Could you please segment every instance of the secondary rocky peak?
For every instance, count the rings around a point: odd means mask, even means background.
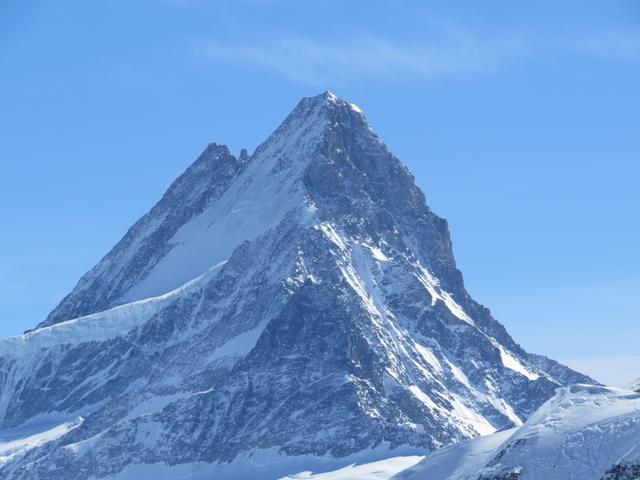
[[[240,152],[239,159],[240,163],[244,163],[248,162],[250,157],[246,148],[242,148]]]
[[[233,156],[226,145],[211,143],[185,171],[170,186],[158,203],[129,229],[125,235],[101,261],[81,278],[72,292],[63,299],[38,328],[98,312],[127,302],[164,293],[180,285],[172,282],[160,284],[148,289],[136,290],[137,285],[144,280],[160,260],[172,247],[170,240],[183,225],[206,210],[212,203],[218,200],[246,165]],[[191,278],[184,278],[185,283]]]
[[[202,190],[206,190],[224,182],[224,179],[230,175],[235,175],[240,166],[240,162],[230,151],[228,146],[211,142],[192,164],[187,168],[183,174],[178,177],[169,188],[167,192],[169,194],[181,195],[185,194],[189,196]],[[190,193],[182,190],[184,187],[192,191]]]

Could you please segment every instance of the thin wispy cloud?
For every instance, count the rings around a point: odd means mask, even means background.
[[[371,35],[359,35],[330,42],[299,36],[284,36],[264,42],[225,42],[210,40],[200,45],[200,52],[210,61],[225,63],[252,69],[266,70],[281,74],[293,81],[310,84],[320,84],[331,81],[355,78],[397,79],[408,76],[422,78],[436,77],[471,71],[480,72],[494,68],[496,52],[477,42],[460,40],[456,42],[414,44],[402,43]]]
[[[513,33],[490,36],[477,36],[461,29],[450,28],[441,35],[418,42],[393,39],[371,34],[358,34],[326,41],[307,36],[283,35],[261,40],[205,40],[197,43],[197,52],[207,61],[221,64],[232,65],[254,71],[259,70],[279,74],[295,82],[313,85],[352,79],[400,80],[407,79],[426,79],[472,73],[477,74],[490,73],[502,66],[540,56],[558,53],[597,56],[628,61],[640,61],[640,32],[617,32],[577,37],[562,37],[524,33]]]

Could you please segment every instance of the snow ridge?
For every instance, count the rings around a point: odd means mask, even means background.
[[[400,480],[418,480],[436,478],[443,480],[460,480],[469,478],[494,479],[512,478],[519,480],[600,480],[606,478],[614,465],[631,466],[640,464],[640,394],[608,387],[589,385],[575,385],[559,389],[557,394],[545,404],[520,427],[448,447],[430,454],[420,463],[393,478]]]

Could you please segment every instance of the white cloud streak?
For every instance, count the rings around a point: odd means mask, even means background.
[[[326,42],[307,37],[291,36],[282,37],[261,43],[228,43],[217,41],[207,41],[200,50],[209,61],[236,65],[249,69],[267,70],[280,74],[294,81],[307,84],[321,84],[327,82],[355,78],[399,79],[405,76],[421,78],[449,75],[470,71],[481,72],[492,68],[495,54],[479,43],[463,41],[447,44],[404,44],[369,35],[361,35],[334,41]]]
[[[477,36],[461,29],[449,28],[438,36],[416,42],[402,41],[369,34],[361,34],[330,40],[321,40],[306,36],[283,35],[259,41],[234,40],[230,41],[210,40],[198,42],[197,51],[205,60],[219,64],[233,65],[249,70],[265,71],[281,75],[297,83],[317,85],[346,80],[424,80],[470,73],[481,74],[491,73],[501,66],[535,57],[560,53],[604,57],[616,60],[640,61],[640,31],[606,33],[567,38],[522,33],[487,36]]]

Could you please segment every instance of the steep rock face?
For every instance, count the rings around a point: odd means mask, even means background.
[[[167,194],[68,295],[40,328],[21,337],[0,340],[0,423],[6,430],[44,416],[82,417],[82,421],[66,422],[64,434],[13,457],[0,468],[2,478],[80,479],[113,475],[130,465],[229,461],[246,452],[274,449],[288,455],[346,455],[369,448],[409,446],[429,449],[520,424],[561,385],[592,380],[550,360],[524,352],[490,313],[467,294],[454,260],[446,222],[431,212],[410,173],[373,133],[359,108],[328,93],[303,100],[252,157],[235,160],[225,147],[212,146],[172,186]]]

